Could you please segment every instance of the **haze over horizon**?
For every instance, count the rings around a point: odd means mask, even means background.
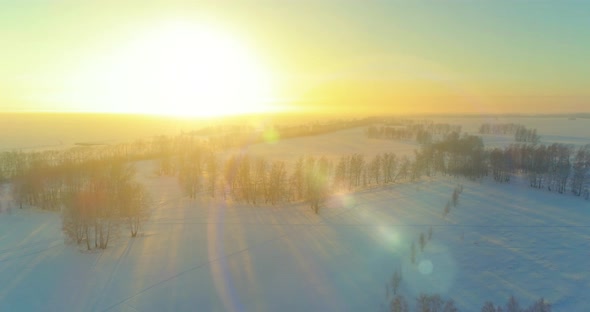
[[[461,113],[478,114],[590,112],[590,92],[588,88],[590,44],[582,30],[590,28],[590,2],[573,1],[382,1],[258,1],[251,3],[236,1],[201,1],[194,3],[175,1],[52,1],[33,0],[25,2],[0,2],[0,111],[94,112],[164,114],[187,116],[219,116],[250,113],[297,111],[406,114],[411,113]]]

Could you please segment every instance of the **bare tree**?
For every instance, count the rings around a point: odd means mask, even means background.
[[[119,198],[118,198],[120,207],[119,212],[121,220],[129,229],[131,237],[136,237],[140,229],[142,224],[147,218],[149,214],[149,209],[152,203],[149,195],[143,186],[138,183],[130,182],[121,187],[119,191]]]
[[[423,251],[425,247],[426,243],[426,239],[424,233],[420,233],[419,240],[420,250]]]
[[[521,312],[521,309],[519,304],[517,300],[514,296],[510,296],[506,305],[505,311],[508,312]]]
[[[551,312],[551,304],[550,304],[543,299],[545,298],[541,298],[532,304],[530,307],[525,310],[525,312]]]
[[[398,291],[399,288],[403,278],[402,279],[402,274],[400,270],[398,268],[393,274],[393,275],[391,279],[391,288],[393,292],[394,295],[397,295]]]
[[[208,188],[209,195],[212,197],[215,197],[216,188],[218,171],[219,167],[217,158],[215,154],[211,152],[208,156],[207,154],[206,165],[206,169]]]
[[[496,308],[492,302],[488,301],[487,300],[481,310],[481,312],[496,312]]]
[[[393,312],[408,312],[409,310],[407,302],[404,296],[398,295],[397,295],[391,300],[390,305],[390,311]]]

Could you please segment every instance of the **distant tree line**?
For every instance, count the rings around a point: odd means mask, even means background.
[[[483,123],[480,127],[478,132],[481,134],[507,135],[514,135],[518,130],[523,128],[523,125],[519,124],[511,123]]]
[[[366,136],[369,138],[373,138],[399,140],[415,140],[421,144],[426,144],[431,142],[438,137],[447,135],[452,132],[461,132],[461,125],[452,125],[444,123],[435,123],[427,121],[423,121],[422,123],[414,123],[409,121],[405,121],[404,124],[391,126],[387,125],[378,126],[374,125],[369,126],[366,131]]]
[[[400,157],[392,153],[379,154],[368,160],[361,154],[344,155],[335,162],[324,157],[301,156],[290,167],[283,161],[270,161],[263,157],[252,156],[246,153],[231,155],[222,160],[216,153],[202,149],[195,149],[189,153],[181,154],[178,158],[177,170],[179,183],[187,196],[194,198],[201,193],[214,197],[221,196],[225,199],[230,198],[235,201],[254,205],[261,204],[275,205],[280,203],[301,201],[309,203],[312,210],[318,213],[321,205],[329,195],[340,190],[350,190],[394,183],[399,181],[418,178],[421,174],[420,169],[407,157]]]
[[[359,119],[341,119],[324,122],[313,122],[295,125],[275,125],[264,128],[260,128],[249,126],[233,126],[230,128],[220,126],[209,129],[203,129],[199,131],[189,133],[190,135],[206,133],[209,134],[208,141],[208,145],[214,149],[224,149],[258,143],[264,142],[270,139],[282,139],[318,135],[337,131],[345,129],[364,126],[373,122],[373,118],[361,118]]]
[[[147,216],[150,204],[149,197],[143,186],[133,180],[135,172],[132,165],[128,162],[119,159],[109,158],[87,160],[64,158],[55,163],[56,158],[45,158],[40,156],[59,155],[54,153],[36,153],[26,156],[32,158],[27,168],[13,177],[12,182],[12,194],[17,205],[22,209],[24,205],[38,207],[42,209],[60,211],[62,215],[62,229],[67,239],[76,244],[86,244],[87,249],[97,248],[106,249],[113,236],[122,227],[127,227],[132,237],[136,236],[141,224]]]
[[[64,150],[54,150],[26,153],[17,151],[0,153],[0,173],[3,183],[10,183],[13,201],[21,208],[26,206],[61,212],[62,220],[62,229],[67,240],[76,244],[85,244],[88,249],[98,248],[105,249],[111,240],[122,229],[126,227],[132,237],[136,236],[143,222],[148,216],[151,203],[148,193],[142,185],[134,180],[135,173],[133,162],[140,160],[163,156],[162,143],[168,139],[156,138],[150,141],[138,141],[133,143],[99,146],[78,146]]]
[[[540,137],[537,133],[537,129],[527,129],[524,125],[512,123],[483,123],[480,127],[478,132],[481,134],[509,135],[514,135],[515,142],[530,143],[536,144],[540,141]]]
[[[590,144],[576,148],[565,144],[556,143],[549,145],[514,144],[503,149],[497,148],[490,151],[490,170],[495,181],[502,182],[509,182],[511,175],[519,173],[527,176],[530,186],[534,188],[543,188],[560,193],[565,193],[569,187],[570,191],[577,196],[583,196],[588,200],[590,187]]]
[[[531,143],[535,144],[538,143],[540,139],[540,135],[537,135],[537,130],[535,129],[528,129],[523,126],[519,126],[521,127],[518,127],[514,135],[516,143],[517,142]]]
[[[583,197],[587,199],[590,197],[590,144],[576,148],[571,145],[556,143],[550,145],[536,144],[513,144],[504,148],[485,149],[481,137],[453,132],[438,141],[424,145],[416,155],[415,165],[421,168],[423,173],[427,175],[432,175],[438,172],[445,174],[457,176],[464,176],[471,179],[480,179],[490,174],[495,181],[503,183],[509,182],[513,174],[525,174],[531,187],[540,189],[545,188],[562,194],[571,191],[574,195]]]
[[[451,132],[441,140],[427,145],[422,146],[421,150],[416,155],[416,164],[424,169],[425,174],[432,175],[438,172],[450,175],[459,176],[465,176],[472,179],[481,178],[487,174],[487,168],[486,155],[483,142],[481,137],[467,134],[460,135],[456,132]]]

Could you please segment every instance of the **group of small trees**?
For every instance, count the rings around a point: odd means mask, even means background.
[[[88,250],[95,248],[105,249],[113,236],[121,226],[126,226],[131,236],[136,237],[142,223],[148,215],[150,204],[149,196],[141,184],[133,180],[134,172],[133,167],[127,164],[115,162],[93,167],[91,171],[80,173],[80,178],[66,184],[62,213],[62,226],[64,233],[69,240],[77,244],[85,243]]]
[[[454,175],[459,175],[474,179],[481,178],[490,173],[495,181],[503,183],[509,182],[512,175],[516,173],[525,174],[529,181],[530,186],[534,188],[543,188],[565,194],[568,188],[577,196],[590,197],[590,145],[581,146],[576,150],[573,146],[560,143],[554,143],[549,145],[537,144],[513,144],[504,148],[497,148],[486,150],[481,137],[465,134],[461,136],[454,131],[439,141],[424,145],[417,154],[414,165],[421,168],[420,172],[429,175],[438,172]]]
[[[453,299],[443,299],[439,294],[420,294],[415,300],[415,307],[413,311],[420,312],[457,312],[459,311]],[[496,306],[491,302],[485,302],[480,311],[483,312],[551,312],[552,308],[551,304],[545,301],[543,298],[539,299],[526,308],[521,308],[517,300],[512,295],[504,306],[500,305]],[[404,296],[399,294],[392,297],[389,302],[389,312],[409,312],[410,310],[409,305]]]
[[[519,124],[509,123],[485,123],[480,126],[479,130],[479,134],[483,134],[506,135],[514,135],[518,130],[523,128],[523,126]]]
[[[590,185],[590,145],[581,146],[576,150],[570,145],[555,143],[550,145],[537,145],[515,144],[503,149],[495,148],[490,153],[490,170],[495,181],[500,182],[509,182],[511,174],[520,173],[526,174],[530,186],[534,188],[543,188],[560,193],[565,193],[569,184],[572,193],[578,196],[588,197]]]
[[[419,144],[427,144],[433,141],[433,138],[439,136],[445,136],[452,132],[461,132],[461,126],[439,123],[434,123],[431,121],[416,122],[410,121],[405,121],[395,126],[390,126],[384,125],[379,127],[374,125],[368,127],[366,131],[367,138],[371,138],[403,140],[415,139]]]
[[[223,168],[223,174],[226,185],[226,190],[231,195],[234,200],[254,204],[264,203],[267,204],[277,204],[283,202],[288,201],[290,196],[297,196],[290,188],[286,165],[283,161],[276,161],[270,162],[261,157],[252,157],[246,154],[241,155],[235,155],[228,158]],[[301,159],[296,165],[296,171],[290,179],[298,186],[298,195],[303,198],[311,192],[312,178],[311,173],[314,169],[315,159],[310,158],[305,162]]]
[[[400,288],[403,277],[401,273],[401,269],[397,269],[393,274],[390,280],[386,285],[386,299],[388,303],[387,311],[394,312],[410,312],[410,305],[403,294],[400,293]],[[514,296],[510,296],[504,307],[497,305],[490,301],[485,302],[481,308],[481,312],[551,312],[551,304],[546,302],[544,298],[539,299],[533,303],[527,308],[521,308],[519,302]],[[459,312],[453,299],[443,299],[439,294],[429,294],[421,293],[415,300],[414,311],[419,312]]]
[[[360,118],[358,119],[343,119],[325,120],[322,122],[316,121],[294,124],[272,125],[262,129],[255,127],[248,123],[222,126],[223,125],[214,126],[189,133],[190,135],[195,134],[206,134],[209,147],[219,150],[235,147],[264,142],[269,139],[269,133],[272,133],[271,137],[276,138],[288,138],[317,135],[336,131],[349,128],[364,126],[373,122],[373,118]]]
[[[531,143],[535,144],[539,142],[540,137],[537,133],[536,129],[528,129],[523,126],[519,126],[515,132],[515,141],[518,142]]]
[[[423,147],[416,157],[416,162],[422,166],[427,174],[435,172],[441,172],[452,175],[461,175],[472,179],[481,178],[487,174],[487,167],[486,156],[483,142],[481,137],[465,134],[461,136],[456,132],[452,132],[443,139],[434,143],[423,146]]]
[[[590,196],[590,144],[584,146],[579,148],[574,158],[573,165],[573,171],[571,187],[572,192],[577,196],[583,195],[587,200]]]
[[[142,222],[147,215],[149,200],[146,192],[141,185],[134,181],[134,171],[129,161],[141,159],[149,154],[148,148],[137,145],[138,149],[134,150],[128,143],[112,146],[80,146],[61,151],[21,152],[6,152],[0,154],[0,168],[5,181],[11,183],[12,197],[20,208],[27,206],[62,212],[62,229],[68,240],[77,244],[85,243],[87,248],[106,248],[119,227],[127,226],[132,236],[136,236]]]
[[[286,202],[301,201],[309,203],[311,208],[317,213],[322,203],[332,192],[345,189],[350,190],[371,186],[391,184],[397,181],[420,176],[420,169],[406,157],[399,158],[393,153],[378,154],[368,161],[360,154],[342,156],[336,161],[336,165],[325,157],[316,158],[311,156],[298,158],[290,168],[282,161],[270,161],[262,157],[257,157],[244,153],[228,156],[221,162],[217,153],[201,148],[196,148],[177,157],[175,168],[177,168],[179,182],[186,195],[194,199],[200,191],[206,192],[213,197],[221,193],[226,200],[228,196],[233,200],[250,204],[270,204],[274,205]]]
[[[551,312],[552,308],[550,303],[546,302],[544,298],[539,299],[533,303],[527,308],[521,308],[519,303],[517,299],[512,295],[508,300],[503,309],[501,305],[496,306],[490,301],[485,302],[480,312]]]

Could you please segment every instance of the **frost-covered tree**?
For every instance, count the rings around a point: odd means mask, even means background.
[[[456,187],[453,191],[451,201],[452,199],[452,203],[453,207],[457,207],[459,200],[459,194],[460,194],[458,189]]]
[[[397,295],[399,288],[403,278],[402,275],[401,270],[397,269],[393,274],[392,278],[391,279],[391,288],[394,295]]]
[[[268,184],[267,202],[269,202],[274,205],[275,204],[282,201],[287,191],[287,187],[286,183],[287,175],[285,163],[281,161],[276,161],[272,163],[271,168],[269,173]]]
[[[587,193],[590,186],[590,144],[580,147],[577,151],[573,161],[573,174],[571,186],[571,190],[575,195],[579,196],[583,195],[586,190]]]
[[[215,154],[211,152],[207,155],[205,163],[206,165],[207,187],[208,192],[211,197],[215,197],[217,180],[219,167],[218,160]]]
[[[442,311],[445,312],[458,312],[458,310],[456,307],[453,299],[448,299],[445,303]]]
[[[451,202],[449,201],[448,200],[443,210],[443,217],[445,217],[450,213],[451,209]]]
[[[416,311],[421,312],[443,312],[444,302],[439,295],[433,295],[421,294],[416,300]]]
[[[508,312],[522,312],[520,306],[517,299],[513,296],[510,296],[507,303],[506,302],[505,311]]]
[[[488,301],[486,302],[485,302],[481,310],[481,312],[496,312],[496,308],[494,304],[492,302]]]
[[[179,182],[185,194],[189,196],[189,198],[196,198],[197,193],[201,190],[203,169],[202,171],[202,154],[200,150],[196,150],[189,153],[180,156],[178,168],[179,168],[178,177]],[[232,157],[231,160],[235,160]]]
[[[121,220],[129,229],[131,237],[136,237],[143,223],[149,215],[149,210],[152,203],[149,194],[141,184],[134,182],[129,182],[121,187],[118,198],[119,206],[119,216]]]
[[[526,312],[551,312],[551,304],[547,303],[544,299],[545,298],[541,298],[535,302],[529,307],[524,311]]]
[[[423,251],[425,247],[426,243],[426,238],[424,234],[425,233],[420,233],[419,240],[420,250]]]
[[[390,305],[390,311],[393,312],[408,312],[409,310],[407,302],[404,296],[398,295],[397,295],[391,300]]]

